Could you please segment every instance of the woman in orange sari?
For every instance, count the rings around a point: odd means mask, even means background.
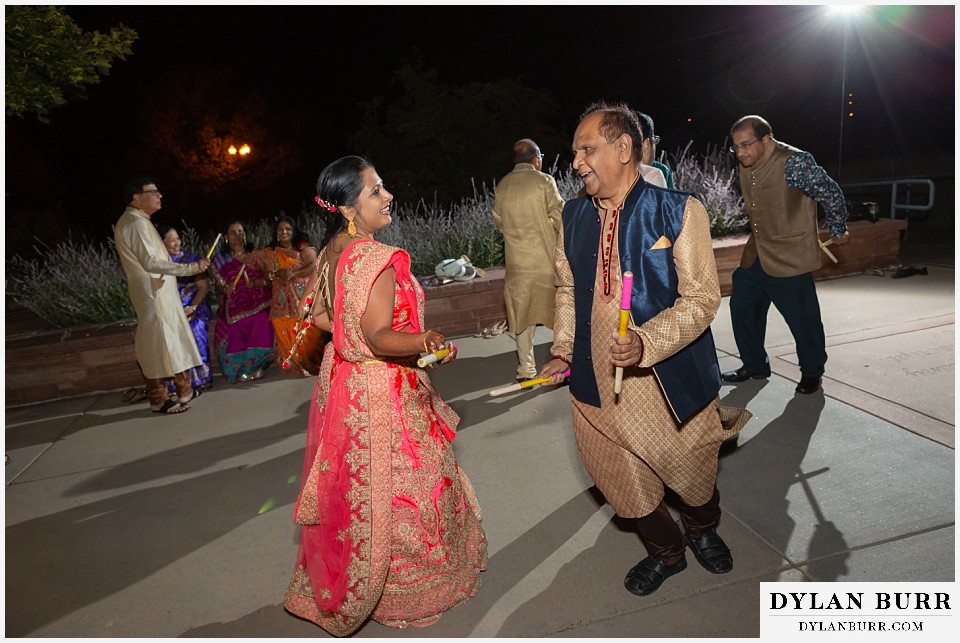
[[[303,304],[318,326],[331,332],[310,406],[302,485],[293,516],[301,531],[295,570],[284,599],[285,609],[339,637],[354,633],[369,618],[391,627],[424,626],[437,621],[442,613],[476,595],[487,560],[486,536],[480,524],[481,512],[467,475],[459,469],[451,445],[459,418],[436,393],[425,370],[416,367],[417,354],[447,345],[443,333],[423,328],[424,293],[410,271],[410,256],[403,250],[373,241],[372,234],[390,223],[392,198],[371,164],[356,156],[339,159],[326,167],[318,179],[318,202],[332,214],[327,237]],[[440,364],[455,360],[456,347]]]
[[[278,220],[275,229],[276,242],[270,247],[274,254],[275,268],[267,272],[272,284],[272,297],[270,309],[270,318],[275,331],[277,352],[276,359],[281,369],[291,372],[298,371],[305,375],[318,374],[320,355],[323,333],[316,327],[309,329],[299,343],[295,354],[290,353],[298,330],[299,302],[303,295],[310,275],[314,271],[317,252],[303,235],[298,235],[292,218],[283,214]]]

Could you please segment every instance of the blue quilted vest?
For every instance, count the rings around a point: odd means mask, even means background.
[[[638,180],[626,199],[618,221],[618,249],[622,271],[632,271],[634,276],[631,299],[632,323],[639,326],[673,304],[679,296],[678,279],[673,257],[673,246],[681,230],[684,211],[689,194],[657,187]],[[601,228],[599,213],[591,198],[584,196],[567,202],[562,213],[565,253],[574,278],[576,328],[571,368],[570,392],[577,400],[597,407],[601,405],[591,354],[591,311],[597,270]],[[670,357],[654,365],[652,369],[676,420],[682,424],[716,397],[721,385],[720,371],[711,330],[709,326],[697,339]],[[649,250],[663,235],[672,243],[668,249]]]

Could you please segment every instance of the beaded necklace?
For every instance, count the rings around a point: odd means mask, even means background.
[[[603,239],[601,243],[601,258],[603,282],[604,293],[605,297],[610,295],[610,269],[612,257],[612,250],[614,243],[615,232],[620,209],[614,209],[611,211],[606,211],[604,215],[603,235]]]

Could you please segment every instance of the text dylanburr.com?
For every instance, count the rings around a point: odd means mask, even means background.
[[[960,597],[955,592],[956,584],[952,582],[893,583],[871,582],[856,583],[834,582],[761,582],[760,587],[760,628],[762,640],[773,640],[777,637],[791,637],[785,640],[795,641],[802,637],[837,637],[845,641],[860,637],[865,641],[887,636],[900,636],[901,640],[953,638],[958,623],[953,621],[953,605]]]

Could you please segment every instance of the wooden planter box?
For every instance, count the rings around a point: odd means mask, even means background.
[[[133,343],[135,324],[111,324],[88,327],[22,333],[8,336],[6,341],[5,370],[6,405],[11,406],[143,385],[135,359]],[[426,288],[425,320],[427,327],[441,330],[449,337],[471,335],[506,318],[503,296],[504,268],[490,268],[482,278]],[[866,268],[897,265],[901,230],[906,228],[906,221],[884,219],[875,224],[859,220],[850,224],[851,241],[844,246],[829,246],[840,262],[834,265],[825,255],[822,268],[814,273],[817,280],[862,273]],[[746,236],[715,240],[714,249],[722,294],[730,294],[731,274],[738,264]]]

